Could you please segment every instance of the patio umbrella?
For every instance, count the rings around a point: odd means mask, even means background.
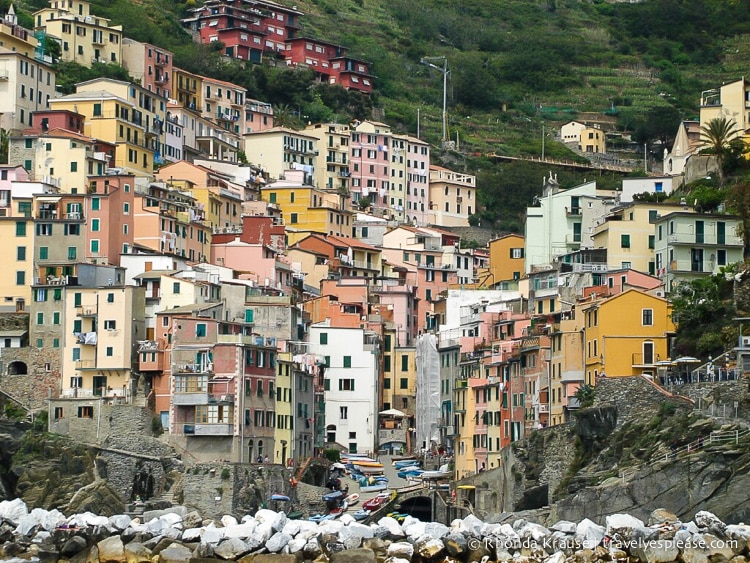
[[[400,417],[400,418],[407,417],[405,413],[399,410],[395,409],[386,409],[388,410],[381,411],[379,414],[383,416]]]

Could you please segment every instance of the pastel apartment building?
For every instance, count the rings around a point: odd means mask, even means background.
[[[346,89],[352,89],[367,93],[372,93],[374,76],[369,73],[370,63],[350,56],[346,53],[346,49],[340,45],[326,42],[306,37],[297,37],[288,39],[284,56],[289,66],[305,66],[313,70],[319,81],[332,85],[339,85]]]
[[[273,107],[270,103],[246,98],[245,109],[245,129],[244,133],[250,133],[267,130],[274,127],[274,118]]]
[[[173,53],[169,51],[148,43],[144,43],[125,37],[122,40],[122,66],[127,69],[130,76],[137,80],[142,87],[160,97],[168,99],[172,96],[173,67]]]
[[[305,129],[305,133],[318,139],[315,146],[319,148],[315,166],[315,185],[325,189],[334,190],[349,191],[350,184],[349,157],[350,131],[348,125],[344,125],[332,123],[308,125]]]
[[[61,57],[63,61],[72,61],[87,67],[95,63],[108,64],[113,63],[122,64],[122,26],[111,26],[109,19],[94,15],[90,10],[90,3],[82,0],[50,0],[50,7],[38,11],[33,14],[36,29],[44,30],[48,39],[58,40],[61,47]]]
[[[18,132],[32,125],[33,121],[32,116],[33,112],[49,109],[49,100],[55,97],[56,79],[55,71],[48,65],[34,58],[33,53],[29,56],[0,45],[0,127],[9,131]]]
[[[428,222],[432,225],[451,227],[470,225],[467,219],[477,211],[476,190],[476,176],[455,172],[432,164],[429,168],[429,199],[430,211],[428,215]]]
[[[288,170],[300,170],[304,172],[304,182],[313,186],[316,176],[315,167],[319,149],[317,137],[305,133],[282,127],[276,127],[244,135],[244,149],[249,161],[259,165],[272,179],[284,179]]]
[[[18,24],[18,20],[15,10],[14,5],[10,4],[9,8],[0,21],[0,47],[22,54],[26,57],[44,60],[43,53],[40,52],[38,42],[33,32],[24,28]]]
[[[388,195],[390,183],[390,164],[391,127],[383,123],[366,121],[355,124],[351,132],[350,151],[351,192],[353,205],[365,198],[370,202],[374,214],[382,216],[389,213]]]
[[[390,205],[398,212],[396,217],[401,217],[412,225],[425,226],[430,220],[430,148],[428,144],[414,137],[408,137],[403,141],[394,135],[392,151],[392,171],[391,191],[397,193],[397,200]],[[403,197],[404,203],[400,203]]]

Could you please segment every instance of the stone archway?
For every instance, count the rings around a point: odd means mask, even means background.
[[[26,363],[21,361],[12,361],[8,366],[8,375],[28,375],[28,369]]]
[[[432,501],[429,497],[423,496],[417,496],[406,499],[400,503],[398,510],[399,513],[404,514],[408,514],[425,522],[431,522],[433,517]]]

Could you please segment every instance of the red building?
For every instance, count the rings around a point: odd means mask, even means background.
[[[368,93],[372,91],[373,76],[368,73],[369,63],[346,56],[344,47],[334,44],[320,41],[306,37],[290,39],[287,43],[287,49],[285,53],[287,64],[296,65],[303,65],[313,69],[321,82],[332,84],[338,84],[347,89],[354,89]]]
[[[282,53],[287,49],[286,40],[295,37],[299,28],[298,19],[302,13],[295,9],[283,6],[274,2],[262,0],[210,0],[201,7],[191,10],[194,15],[181,21],[193,32],[195,39],[202,43],[219,41],[225,45],[225,54],[230,57],[242,59],[257,63],[261,63],[263,53]]]

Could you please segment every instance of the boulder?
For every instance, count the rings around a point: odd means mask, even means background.
[[[391,539],[395,539],[402,538],[406,535],[401,525],[394,518],[386,516],[380,519],[377,524],[388,532],[386,537],[391,537]]]
[[[192,556],[191,550],[187,547],[178,543],[173,543],[159,553],[159,563],[188,563]]]
[[[565,559],[565,555],[561,552],[556,552],[550,556],[545,559],[544,558],[544,563],[565,563],[566,557]]]
[[[345,545],[346,549],[354,549],[360,547],[364,539],[372,538],[374,536],[372,529],[368,526],[355,523],[344,527],[339,533],[339,540]]]
[[[313,537],[308,540],[303,549],[303,555],[305,559],[315,560],[322,554],[322,550],[317,538]]]
[[[358,548],[360,549],[354,549],[333,553],[330,558],[330,563],[376,563],[377,561],[375,553],[368,549]]]
[[[705,543],[709,558],[713,560],[721,560],[725,559],[728,560],[736,555],[729,542],[722,540],[711,534],[703,534],[702,538]]]
[[[466,538],[463,534],[455,533],[450,533],[443,537],[442,540],[446,550],[449,556],[458,558],[462,558],[468,549],[468,543]]]
[[[238,523],[237,519],[233,516],[229,515],[223,515],[220,521],[223,527],[236,526]]]
[[[646,542],[638,542],[631,550],[631,554],[637,556],[643,563],[668,563],[676,560],[679,554],[679,550],[675,542],[668,540],[654,540]]]
[[[29,513],[26,503],[21,498],[10,500],[5,500],[0,503],[0,518],[9,522],[14,525],[17,525],[21,518],[25,516]]]
[[[75,555],[84,551],[87,547],[87,542],[84,537],[76,535],[65,541],[60,550],[61,555],[66,558],[70,558]]]
[[[131,542],[126,544],[124,549],[127,563],[151,563],[152,552],[141,543],[139,542]]]
[[[707,511],[700,511],[695,514],[694,521],[695,523],[701,531],[706,531],[723,538],[726,526],[719,518],[712,513]]]
[[[118,536],[111,536],[97,543],[100,563],[125,563],[126,561],[124,546],[120,537]]]
[[[576,526],[576,537],[584,546],[586,548],[592,549],[601,543],[605,536],[605,528],[586,518],[585,518]]]
[[[645,526],[643,521],[628,514],[614,514],[606,517],[605,521],[606,523],[607,534],[612,534],[614,531],[623,529],[642,528]]]
[[[414,553],[414,547],[411,543],[407,542],[395,542],[388,546],[386,553],[388,557],[392,557],[401,558],[405,559],[410,560]]]
[[[463,525],[468,532],[475,536],[479,537],[482,527],[484,523],[478,518],[472,514],[468,514],[463,520]]]
[[[201,536],[201,542],[215,545],[219,543],[224,537],[225,529],[217,528],[211,525],[203,529]]]
[[[255,531],[256,525],[255,521],[251,520],[240,524],[236,523],[228,526],[223,529],[224,537],[229,538],[234,537],[244,539],[251,537]]]
[[[109,518],[110,525],[113,529],[122,531],[126,529],[130,526],[132,522],[132,518],[127,515],[114,515]]]
[[[303,550],[307,542],[307,540],[303,538],[292,538],[288,543],[284,549],[284,553],[295,554]]]
[[[573,522],[565,520],[560,520],[553,525],[550,529],[553,531],[557,531],[561,532],[565,534],[576,534],[577,524]]]
[[[438,522],[430,522],[426,524],[425,531],[425,535],[435,538],[441,538],[446,535],[450,532],[450,528],[443,524]]]
[[[214,555],[222,559],[229,560],[236,560],[251,551],[251,550],[245,542],[238,538],[226,538],[214,547]]]
[[[648,526],[658,526],[662,524],[675,524],[680,522],[679,518],[673,513],[663,508],[658,508],[651,513],[648,520]]]
[[[196,511],[192,511],[187,513],[183,520],[183,525],[184,523],[185,528],[196,528],[201,526],[203,520],[201,515]]]
[[[377,537],[373,537],[364,539],[362,543],[362,547],[373,551],[380,560],[385,557],[387,552],[388,544],[383,540]]]
[[[415,545],[415,551],[422,559],[433,559],[443,552],[445,548],[444,544],[440,539],[432,538],[425,538],[418,541]]]
[[[252,563],[297,563],[297,557],[293,555],[285,554],[260,554],[255,556],[251,559]]]
[[[277,553],[282,551],[292,539],[292,536],[289,535],[282,532],[277,532],[266,542],[265,547],[269,552],[273,553]]]

